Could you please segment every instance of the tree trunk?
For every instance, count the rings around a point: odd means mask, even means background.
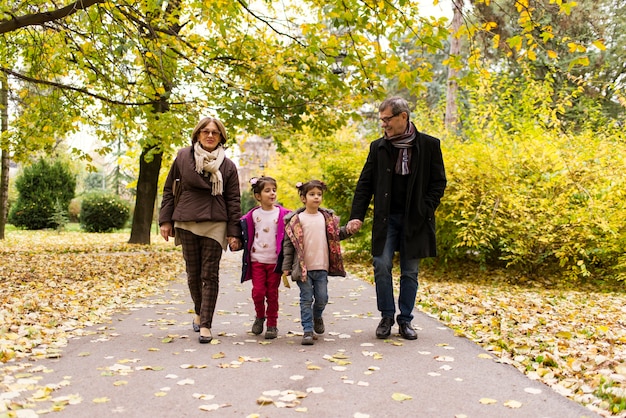
[[[150,244],[151,229],[157,193],[159,173],[162,161],[162,153],[151,153],[151,161],[146,161],[146,157],[152,149],[148,148],[142,150],[140,161],[140,166],[134,214],[132,222],[131,233],[129,243],[138,244]]]
[[[448,72],[446,100],[445,127],[450,132],[455,132],[458,125],[458,111],[457,107],[458,85],[457,80],[458,70],[451,65]],[[458,35],[462,22],[462,12],[464,4],[464,0],[453,0],[453,16],[450,37],[450,47],[449,56],[460,55],[461,43]]]
[[[1,147],[1,154],[0,187],[0,239],[5,239],[5,233],[8,211],[9,166],[9,152],[8,145],[3,144]],[[8,129],[8,83],[5,75],[0,75],[0,118],[1,122],[0,133],[5,133]]]

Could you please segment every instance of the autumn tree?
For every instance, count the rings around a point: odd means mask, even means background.
[[[540,80],[548,77],[555,80],[555,88],[553,98],[554,108],[565,107],[559,111],[563,125],[578,128],[584,123],[596,122],[598,127],[604,126],[608,120],[623,120],[625,68],[619,57],[626,43],[625,19],[626,0],[611,0],[567,2],[544,0],[530,0],[515,2],[472,0],[471,15],[468,20],[473,26],[474,51],[503,72],[516,74],[523,83],[525,79],[525,68],[532,68],[532,77]],[[592,113],[599,117],[591,117]]]
[[[3,65],[4,72],[23,82],[51,86],[69,92],[71,106],[82,111],[78,124],[106,125],[125,132],[128,141],[140,141],[143,150],[137,187],[137,200],[130,242],[149,242],[149,227],[156,194],[156,182],[162,156],[173,145],[181,145],[198,116],[204,113],[217,114],[232,129],[252,129],[261,134],[270,132],[279,141],[293,130],[307,126],[324,133],[346,119],[359,104],[384,94],[381,81],[397,72],[391,65],[399,63],[392,50],[382,50],[378,39],[383,36],[393,39],[405,30],[388,30],[395,18],[401,18],[404,28],[410,28],[420,21],[414,8],[383,3],[373,8],[339,2],[308,3],[279,9],[271,1],[256,5],[256,9],[241,1],[210,8],[200,1],[142,2],[125,2],[115,4],[95,2],[81,13],[67,14],[63,20],[43,19],[41,13],[13,17],[21,31],[11,39],[25,42],[24,67],[16,70]],[[431,41],[448,33],[441,23],[435,22],[435,30],[423,35]],[[407,75],[403,84],[414,90],[418,74],[402,68]],[[345,69],[341,74],[333,70],[339,56]],[[0,32],[7,29],[8,21],[0,22]],[[108,134],[102,130],[98,134],[106,140]]]
[[[1,161],[0,170],[0,200],[2,203],[0,206],[0,239],[4,239],[5,235],[5,229],[8,213],[8,197],[9,175],[9,166],[10,160],[8,147],[4,146],[0,146]],[[0,74],[0,136],[4,136],[8,130],[8,88],[6,76]],[[0,141],[0,145],[5,142]]]
[[[351,118],[361,119],[360,107],[384,97],[389,79],[409,97],[422,97],[433,75],[432,54],[443,54],[449,34],[446,19],[420,16],[417,2],[383,2],[370,5],[352,1],[312,1],[290,4],[267,1],[250,4],[241,1],[210,4],[197,0],[147,1],[124,0],[117,2],[78,2],[59,9],[47,1],[29,2],[29,8],[3,6],[0,33],[5,33],[0,68],[16,86],[16,97],[24,98],[25,116],[12,124],[11,144],[37,144],[30,132],[39,132],[54,139],[88,124],[106,144],[100,151],[107,154],[121,135],[129,145],[141,144],[135,209],[130,242],[147,243],[157,191],[157,183],[163,157],[187,142],[190,130],[201,115],[215,114],[225,122],[233,138],[240,129],[271,136],[279,143],[305,127],[323,135]],[[478,49],[472,46],[464,60],[461,54],[444,62],[476,78],[476,69],[486,71],[487,65],[480,66]],[[530,8],[521,7],[516,10],[528,39],[541,40],[526,24],[533,21]],[[488,23],[467,30],[468,39],[492,29]],[[501,40],[517,48],[517,33]],[[52,113],[45,103],[61,103]],[[40,86],[38,95],[31,94],[33,85]],[[560,13],[567,13],[565,4],[560,6]]]

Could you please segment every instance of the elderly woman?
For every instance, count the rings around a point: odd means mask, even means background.
[[[202,119],[193,130],[191,146],[180,149],[166,179],[159,216],[160,234],[167,242],[174,234],[180,241],[185,262],[189,289],[194,304],[195,316],[193,322],[193,330],[199,333],[199,343],[209,343],[212,339],[211,329],[219,288],[219,267],[222,254],[228,247],[233,251],[241,250],[241,229],[239,221],[241,217],[240,194],[238,174],[235,164],[225,156],[225,145],[227,141],[226,129],[221,121],[215,118],[208,117]],[[176,200],[174,194],[174,188],[179,188]]]

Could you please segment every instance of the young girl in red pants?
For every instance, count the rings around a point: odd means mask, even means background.
[[[252,280],[252,297],[255,307],[256,316],[252,329],[253,334],[258,335],[263,332],[264,323],[267,319],[266,339],[275,339],[278,334],[277,323],[279,304],[278,299],[282,261],[278,260],[285,231],[284,216],[291,211],[276,203],[277,195],[277,181],[270,177],[263,176],[250,179],[254,196],[260,205],[252,209],[241,218],[241,222],[244,245],[241,282]]]

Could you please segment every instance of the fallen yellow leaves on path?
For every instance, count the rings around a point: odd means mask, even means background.
[[[495,356],[497,361],[511,364],[532,379],[546,383],[559,393],[592,408],[602,415],[607,416],[626,413],[622,408],[626,403],[626,294],[560,289],[544,289],[540,287],[522,287],[500,282],[473,280],[465,282],[438,280],[421,277],[418,304],[421,310],[438,319],[456,331],[457,335],[464,336],[481,345]]]
[[[59,348],[65,346],[70,335],[77,333],[84,327],[104,322],[115,311],[131,307],[135,300],[153,294],[183,272],[182,259],[173,246],[159,243],[148,246],[126,244],[127,234],[110,234],[62,233],[39,231],[17,231],[10,234],[6,241],[0,242],[0,259],[4,260],[0,266],[0,364],[13,359],[19,360],[30,356],[43,357],[54,357],[59,355]]]

